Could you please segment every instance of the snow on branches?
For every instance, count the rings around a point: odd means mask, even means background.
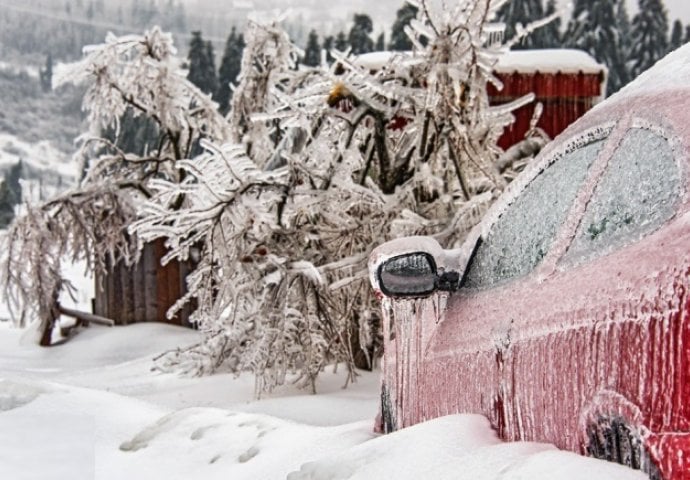
[[[28,213],[16,221],[5,238],[2,260],[3,276],[9,296],[22,311],[22,319],[38,314],[41,320],[43,335],[49,340],[60,288],[65,285],[59,267],[63,256],[86,259],[89,270],[106,271],[106,256],[114,263],[120,260],[131,263],[137,254],[126,228],[135,220],[138,205],[151,194],[150,184],[161,179],[179,183],[186,171],[177,167],[178,161],[189,157],[194,146],[203,138],[224,138],[228,125],[216,110],[216,105],[185,78],[179,67],[170,36],[155,28],[142,36],[116,37],[109,35],[105,44],[89,48],[86,57],[61,80],[89,83],[83,105],[88,114],[90,130],[80,137],[80,150],[77,155],[82,160],[84,176],[79,187],[43,205],[27,207]],[[123,135],[136,133],[131,127],[126,131],[121,121],[143,118],[156,127],[149,134],[151,147],[140,154],[123,148]],[[175,208],[185,200],[181,194],[170,201],[169,208]]]
[[[87,48],[85,58],[60,81],[88,82],[89,86],[84,98],[84,107],[88,114],[90,131],[80,137],[82,147],[80,152],[88,174],[88,182],[113,176],[128,178],[139,183],[139,188],[143,190],[150,179],[161,176],[172,179],[180,177],[175,162],[190,157],[196,145],[202,138],[220,139],[228,136],[228,126],[217,110],[217,104],[186,79],[172,44],[172,37],[155,27],[141,36],[116,37],[109,33],[105,44]],[[151,145],[142,155],[121,149],[124,136],[138,134],[122,122],[135,123],[137,119],[145,119],[155,127],[145,140]]]
[[[18,323],[21,327],[37,315],[41,323],[39,330],[41,345],[50,345],[51,333],[57,319],[57,300],[61,290],[71,286],[61,277],[61,264],[63,260],[74,261],[85,260],[89,271],[104,271],[107,263],[113,264],[121,260],[131,262],[136,256],[136,247],[128,236],[123,234],[136,215],[130,201],[116,183],[90,185],[77,191],[69,192],[38,207],[27,206],[27,212],[15,220],[3,239],[2,274],[3,286],[12,309],[20,313]]]

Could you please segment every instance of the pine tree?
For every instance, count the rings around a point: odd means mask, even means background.
[[[321,61],[321,47],[319,44],[318,36],[315,30],[313,28],[309,33],[306,47],[304,56],[301,62],[305,65],[314,67],[320,65]]]
[[[396,13],[396,18],[392,27],[389,49],[395,51],[407,51],[412,49],[412,44],[409,38],[405,32],[405,27],[409,25],[412,19],[416,17],[418,12],[418,8],[406,2]]]
[[[52,55],[49,53],[46,58],[46,63],[44,68],[40,69],[39,73],[41,86],[44,92],[49,92],[52,88],[53,66]]]
[[[631,33],[631,67],[633,78],[637,76],[652,66],[668,52],[668,33],[669,29],[666,10],[661,0],[639,0],[639,12],[633,19]]]
[[[5,229],[10,225],[15,216],[13,197],[11,190],[9,189],[7,179],[3,178],[0,182],[0,229]]]
[[[569,24],[566,36],[566,46],[580,49],[587,52],[600,62],[606,65],[610,71],[606,90],[609,94],[618,90],[630,81],[630,76],[625,60],[625,55],[623,41],[621,33],[616,27],[616,17],[613,0],[603,0],[592,3],[588,0],[580,0],[575,3],[574,15]]]
[[[628,71],[628,77],[631,77],[627,64],[629,64],[631,44],[631,26],[630,17],[627,10],[626,0],[618,0],[616,6],[616,23],[620,36],[620,40],[622,57],[626,63],[626,68]]]
[[[23,163],[21,159],[11,167],[6,177],[7,185],[11,193],[11,200],[14,205],[21,203],[23,194],[21,182],[20,181],[22,177],[23,170]]]
[[[218,103],[221,113],[226,114],[229,109],[229,103],[232,96],[232,91],[229,84],[236,84],[241,67],[242,55],[244,47],[244,38],[242,34],[237,34],[235,26],[233,27],[230,34],[227,39],[219,71],[219,87],[215,98]]]
[[[206,70],[207,86],[205,92],[210,94],[215,95],[218,90],[218,77],[216,71],[215,53],[213,45],[211,41],[206,41]]]
[[[680,20],[677,19],[673,24],[669,47],[669,51],[674,50],[680,47],[683,43],[683,26]]]
[[[561,19],[559,17],[541,28],[541,32],[542,48],[557,48],[562,46],[561,29]],[[545,18],[553,14],[557,11],[556,0],[548,0],[544,14]]]
[[[349,47],[350,45],[348,41],[347,35],[343,32],[342,31],[337,34],[335,41],[335,49],[339,51],[346,51]]]
[[[365,14],[354,14],[354,23],[349,33],[348,39],[349,43],[352,48],[352,53],[357,55],[373,51],[374,43],[370,36],[373,30],[373,23],[370,17]]]
[[[325,50],[326,54],[326,61],[329,65],[333,63],[334,59],[335,58],[331,55],[331,51],[334,47],[335,39],[333,36],[327,36],[324,38],[323,45],[323,49]]]
[[[385,41],[385,36],[384,32],[381,32],[377,38],[375,45],[375,51],[384,51],[386,50]]]
[[[217,80],[215,72],[214,61],[209,54],[212,54],[212,49],[203,39],[200,31],[193,31],[190,43],[190,47],[188,55],[189,69],[187,78],[202,91],[208,94],[214,94],[217,90]]]
[[[522,0],[507,2],[499,12],[499,19],[506,24],[505,37],[508,42],[518,33],[518,29],[544,17],[544,9],[541,0]],[[526,36],[522,41],[514,45],[513,49],[523,49],[542,48],[547,42],[541,29],[538,29],[530,35]]]
[[[685,29],[685,36],[684,43],[689,43],[690,41],[690,25],[687,25]]]
[[[0,184],[0,229],[4,229],[11,223],[15,216],[14,208],[22,201],[22,189],[20,181],[22,170],[23,169],[21,160],[13,165],[10,169],[4,176]]]

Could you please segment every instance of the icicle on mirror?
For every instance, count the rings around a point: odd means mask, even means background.
[[[383,293],[390,297],[419,297],[429,295],[435,291],[437,283],[437,271],[435,261],[430,254],[423,252],[415,252],[393,257],[381,264],[378,271],[379,284]]]

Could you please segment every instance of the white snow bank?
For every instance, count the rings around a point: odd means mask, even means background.
[[[142,359],[150,370],[150,361],[153,356],[164,351],[191,344],[199,339],[198,332],[184,328],[159,324],[144,323],[121,327],[111,327],[94,326],[80,329],[78,334],[66,344],[48,348],[41,347],[25,338],[25,331],[18,329],[1,330],[0,339],[0,375],[14,373],[23,377],[41,377],[47,374],[52,378],[59,372],[72,375],[76,373],[83,375],[85,370],[95,369],[94,378],[104,374],[108,368]]]
[[[622,466],[556,450],[552,445],[526,442],[507,443],[499,441],[485,417],[474,415],[454,415],[439,418],[398,431],[361,444],[328,458],[303,466],[300,471],[289,475],[288,480],[334,479],[365,479],[394,478],[398,480],[437,479],[500,480],[576,480],[645,479],[645,475]]]
[[[645,475],[624,467],[556,450],[552,446],[533,443],[508,443],[500,442],[484,417],[471,415],[443,417],[381,437],[372,433],[373,418],[378,405],[379,373],[364,373],[356,384],[343,391],[344,367],[336,373],[326,371],[318,383],[320,395],[311,395],[292,386],[282,387],[267,399],[254,402],[252,377],[223,375],[199,378],[185,378],[151,371],[151,357],[162,351],[198,341],[198,332],[160,324],[138,324],[126,327],[89,327],[66,344],[48,349],[20,344],[21,330],[0,330],[0,478],[13,480],[152,479],[180,480],[251,479],[407,479],[596,480],[600,479],[641,480]]]
[[[264,415],[241,413],[215,408],[192,408],[170,411],[119,395],[72,387],[22,382],[0,382],[0,398],[23,394],[23,400],[13,402],[14,407],[0,413],[0,478],[25,479],[157,479],[287,479],[294,480],[319,479],[464,479],[597,480],[601,479],[636,480],[644,478],[642,474],[623,467],[555,450],[552,446],[534,443],[504,443],[498,440],[484,417],[470,415],[458,415],[436,419],[392,434],[376,437],[371,433],[371,422],[366,421],[331,427],[307,426]]]

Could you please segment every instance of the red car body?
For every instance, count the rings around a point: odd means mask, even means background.
[[[690,45],[671,54],[620,93],[601,103],[552,142],[509,188],[459,251],[444,251],[431,239],[419,236],[392,241],[374,250],[370,260],[371,282],[382,299],[384,318],[384,351],[380,429],[390,431],[451,413],[479,413],[485,415],[503,439],[548,442],[565,449],[615,461],[647,471],[652,479],[690,480],[690,131]],[[409,255],[427,257],[436,277],[435,287],[386,288],[387,266]],[[561,201],[564,205],[552,231],[535,243],[521,240],[552,220],[551,206]],[[544,209],[517,215],[521,221],[512,226],[510,217],[537,195]],[[541,177],[556,184],[553,195],[535,193]],[[526,268],[512,266],[510,257],[531,249]],[[489,245],[505,231],[508,248]],[[481,281],[483,264],[498,280]],[[440,286],[457,279],[457,285],[439,291]],[[403,283],[414,284],[415,278],[402,277]]]

